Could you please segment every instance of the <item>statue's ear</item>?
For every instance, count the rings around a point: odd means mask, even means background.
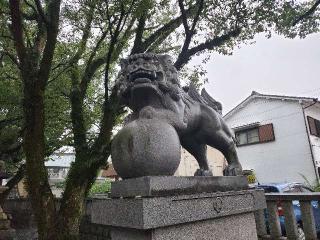
[[[120,63],[121,69],[123,69],[127,66],[129,62],[128,59],[120,59]]]

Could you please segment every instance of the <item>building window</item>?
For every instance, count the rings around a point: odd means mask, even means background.
[[[273,128],[273,124],[268,124],[260,126],[259,126],[236,131],[235,134],[237,142],[237,146],[247,145],[249,144],[262,143],[266,142],[273,141],[275,140]]]
[[[320,121],[309,116],[307,116],[307,119],[308,121],[310,134],[315,136],[320,137]]]
[[[52,167],[54,168],[48,168],[48,172],[49,178],[59,178],[60,176],[59,171],[60,173],[60,169],[56,167]]]

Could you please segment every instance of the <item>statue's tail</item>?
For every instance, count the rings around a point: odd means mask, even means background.
[[[203,88],[201,92],[201,95],[202,97],[210,107],[214,109],[221,114],[222,114],[222,104],[211,97],[204,88]]]

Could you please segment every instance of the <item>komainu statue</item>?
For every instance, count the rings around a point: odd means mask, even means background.
[[[179,137],[181,145],[194,156],[198,163],[200,168],[195,173],[196,176],[211,176],[212,172],[209,168],[206,153],[206,146],[208,145],[217,149],[222,152],[227,160],[228,165],[224,173],[226,175],[242,175],[242,168],[238,159],[232,134],[230,130],[222,118],[221,113],[221,104],[216,101],[203,89],[200,95],[192,84],[188,87],[181,88],[178,77],[178,73],[173,64],[170,56],[147,53],[131,55],[128,59],[121,60],[121,70],[116,83],[121,98],[124,104],[130,108],[133,112],[128,118],[129,123],[138,119],[159,119],[171,125],[176,131]]]

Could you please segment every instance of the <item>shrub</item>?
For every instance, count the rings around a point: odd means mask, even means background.
[[[311,189],[316,192],[320,192],[320,182],[319,180],[315,180],[312,184],[303,174],[300,174],[303,178],[305,181],[306,186],[310,188]]]
[[[111,182],[110,180],[106,180],[103,182],[99,183],[97,182],[93,184],[89,192],[90,197],[91,196],[95,194],[100,194],[109,193],[111,188]]]

